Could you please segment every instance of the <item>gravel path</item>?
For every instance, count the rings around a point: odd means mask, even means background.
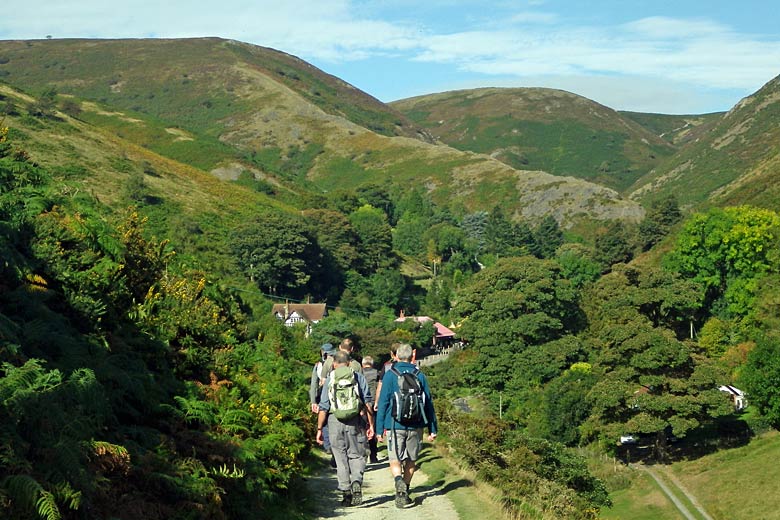
[[[442,490],[429,484],[423,468],[415,473],[409,497],[415,500],[413,504],[403,509],[396,508],[394,500],[395,493],[393,479],[386,459],[382,459],[383,452],[380,452],[380,462],[376,464],[368,464],[364,475],[363,490],[363,503],[359,506],[342,507],[339,503],[341,496],[337,489],[335,470],[326,467],[318,474],[311,477],[308,482],[309,496],[312,500],[318,520],[341,518],[352,520],[389,520],[393,519],[448,520],[459,520],[458,515],[450,500]]]

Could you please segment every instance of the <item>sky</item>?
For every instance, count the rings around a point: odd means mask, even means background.
[[[0,18],[0,39],[77,38],[170,38],[216,36],[269,47],[295,55],[385,102],[430,93],[482,87],[554,87],[581,95],[615,109],[672,114],[697,114],[727,110],[780,74],[780,9],[770,0],[589,0],[208,0],[78,0],[8,0]]]

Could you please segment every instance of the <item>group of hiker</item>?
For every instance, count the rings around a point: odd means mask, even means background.
[[[310,391],[311,411],[317,414],[317,427],[316,442],[331,454],[331,464],[336,470],[342,506],[354,506],[362,504],[363,475],[368,461],[378,463],[378,442],[386,441],[389,467],[394,479],[396,507],[404,508],[412,503],[408,493],[423,440],[424,428],[429,430],[428,440],[433,442],[437,433],[437,422],[429,385],[425,376],[414,363],[414,351],[410,345],[396,343],[391,346],[390,360],[377,370],[371,357],[366,355],[360,363],[352,357],[354,345],[347,337],[335,349],[329,342],[321,346],[321,359],[312,370]]]

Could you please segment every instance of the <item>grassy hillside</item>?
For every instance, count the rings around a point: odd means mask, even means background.
[[[0,73],[4,82],[31,95],[40,95],[54,87],[60,101],[68,100],[77,118],[132,145],[223,178],[235,179],[243,172],[285,188],[286,200],[295,203],[295,195],[341,188],[353,188],[369,182],[427,187],[436,201],[459,213],[488,209],[500,204],[510,215],[521,215],[533,221],[552,213],[567,227],[579,219],[637,219],[643,213],[638,204],[621,199],[616,192],[581,180],[555,177],[531,167],[516,169],[489,157],[426,143],[426,136],[398,112],[341,81],[287,54],[238,42],[215,39],[182,40],[60,40],[0,42]],[[46,156],[45,147],[34,150]]]
[[[520,88],[506,89],[489,88],[442,93],[398,101],[391,104],[416,123],[428,129],[434,137],[453,147],[490,155],[515,168],[543,170],[556,175],[577,177],[622,190],[674,152],[674,147],[658,136],[617,112],[585,98],[564,91],[536,88]]]
[[[632,189],[632,198],[639,200],[664,194],[674,193],[682,203],[691,205],[704,204],[728,205],[733,204],[752,204],[780,210],[780,194],[777,181],[780,132],[777,122],[780,117],[780,78],[775,78],[754,94],[744,99],[725,115],[717,121],[710,131],[684,148],[680,152],[637,182]]]
[[[700,518],[678,487],[680,483],[697,500],[713,520],[738,520],[778,518],[776,502],[769,498],[775,496],[776,483],[780,473],[775,462],[780,454],[780,436],[774,432],[753,439],[748,445],[720,451],[697,459],[677,462],[670,466],[661,466],[654,468],[656,473],[695,516]],[[649,520],[662,520],[680,518],[680,514],[669,499],[647,473],[620,467],[620,477],[630,484],[612,493],[613,507],[602,511],[601,518],[612,519],[635,518]]]
[[[706,134],[718,121],[725,113],[720,112],[698,115],[673,115],[620,111],[619,113],[625,117],[634,121],[656,135],[676,146],[680,147],[688,143],[692,142]]]

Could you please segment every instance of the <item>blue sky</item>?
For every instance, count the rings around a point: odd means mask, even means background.
[[[760,0],[652,1],[493,0],[220,0],[145,0],[9,1],[0,18],[0,39],[87,37],[102,38],[219,36],[273,48],[293,54],[385,101],[442,91],[489,86],[536,86],[557,88],[580,94],[615,109],[678,114],[727,110],[780,73],[780,15],[775,2]]]

